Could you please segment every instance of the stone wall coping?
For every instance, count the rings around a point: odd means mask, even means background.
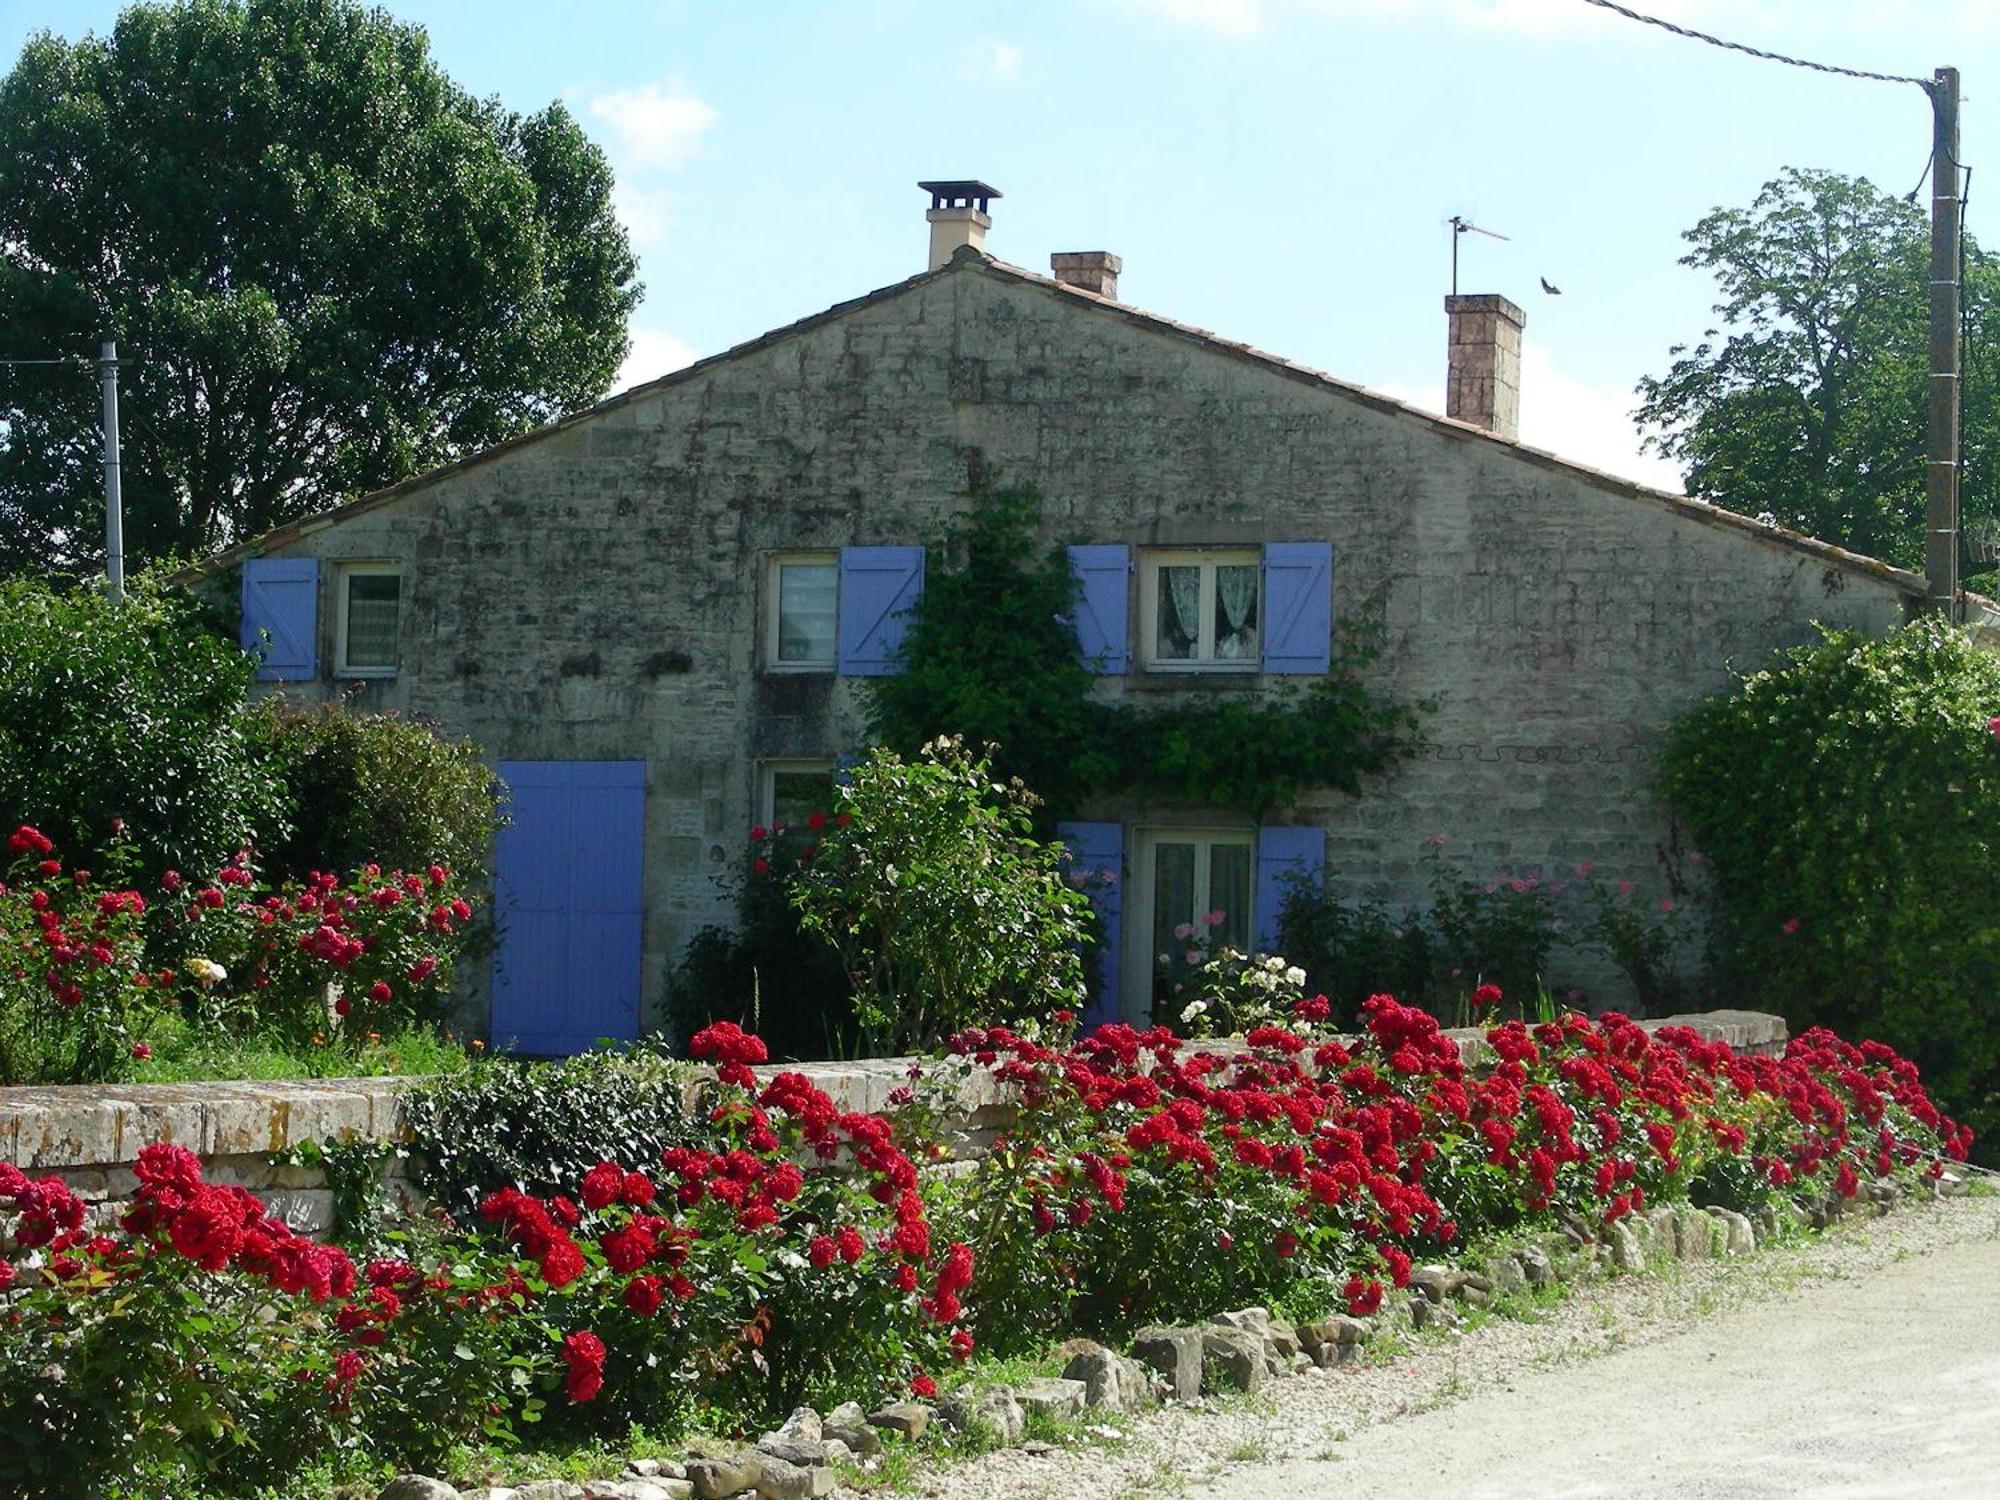
[[[27,1170],[107,1168],[131,1164],[145,1146],[157,1141],[180,1143],[204,1157],[270,1154],[328,1138],[397,1139],[402,1132],[400,1099],[423,1078],[393,1077],[16,1087],[0,1088],[0,1158]],[[800,1071],[831,1096],[843,1111],[878,1112],[888,1107],[890,1092],[909,1081],[910,1057],[767,1066],[758,1072]],[[1776,1015],[1742,1010],[1720,1010],[1641,1022],[1649,1029],[1681,1025],[1741,1050],[1776,1050],[1787,1040],[1786,1023]],[[975,1070],[962,1083],[957,1105],[969,1115],[1008,1104],[1005,1093],[991,1071]],[[1449,1030],[1470,1063],[1484,1050],[1480,1029]],[[1212,1050],[1229,1051],[1241,1043],[1206,1043]]]

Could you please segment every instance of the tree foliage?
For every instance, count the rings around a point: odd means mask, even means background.
[[[268,874],[276,880],[305,880],[315,871],[346,872],[372,862],[385,867],[419,871],[436,862],[477,886],[489,875],[493,841],[500,821],[501,787],[472,742],[443,738],[428,725],[388,714],[358,713],[331,704],[293,705],[272,698],[257,705],[251,717],[252,734],[279,774],[291,814],[290,828],[268,830],[258,851]]]
[[[2000,660],[1942,622],[1924,621],[1878,639],[1838,632],[1792,652],[1689,713],[1674,729],[1663,764],[1664,787],[1704,856],[1716,977],[1739,1003],[1782,1010],[1795,1026],[1821,1025],[1888,1042],[1916,1060],[1943,1104],[1985,1134],[2000,1124],[2000,1027],[1992,1003],[2000,984],[2000,667]]]
[[[9,355],[90,356],[107,334],[121,345],[127,550],[139,557],[212,548],[511,435],[602,395],[627,349],[625,322],[640,293],[605,159],[560,103],[525,117],[467,95],[434,64],[424,32],[351,0],[194,0],[130,6],[108,36],[33,36],[0,88],[0,339]],[[77,568],[101,556],[96,388],[83,366],[0,370],[0,567]]]
[[[1920,567],[1923,559],[1928,301],[1928,234],[1922,210],[1861,178],[1789,168],[1746,208],[1717,208],[1685,235],[1693,249],[1681,263],[1716,276],[1722,295],[1714,310],[1724,322],[1692,346],[1675,346],[1667,374],[1642,381],[1637,419],[1651,448],[1686,465],[1688,493],[1900,565]],[[1968,238],[1965,259],[1966,354],[1964,511],[1968,522],[1997,514],[2000,353],[1991,345],[1992,311],[2000,291],[2000,266]]]
[[[280,778],[252,735],[244,702],[253,664],[235,645],[207,629],[196,606],[183,594],[140,576],[121,608],[84,589],[59,590],[28,579],[0,580],[0,822],[10,831],[24,822],[40,829],[73,861],[95,867],[117,843],[127,843],[140,871],[211,871],[265,831],[282,832],[289,818]],[[115,819],[128,826],[127,840],[114,840]]]

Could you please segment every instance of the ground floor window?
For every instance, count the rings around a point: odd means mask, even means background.
[[[1255,833],[1252,829],[1143,829],[1136,830],[1132,854],[1132,903],[1127,908],[1124,1002],[1129,1019],[1174,1014],[1174,1000],[1191,964],[1219,944],[1247,952],[1253,941]]]
[[[828,759],[768,760],[761,765],[758,820],[768,826],[802,826],[815,811],[831,816],[835,806],[834,784],[835,762]]]

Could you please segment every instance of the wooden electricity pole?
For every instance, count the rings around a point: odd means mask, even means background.
[[[1928,90],[1933,107],[1932,226],[1929,283],[1929,380],[1927,410],[1925,608],[1953,620],[1959,617],[1959,435],[1961,396],[1961,171],[1959,163],[1959,73],[1949,67],[1937,69]]]

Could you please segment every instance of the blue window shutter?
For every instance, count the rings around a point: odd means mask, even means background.
[[[890,675],[901,670],[900,649],[909,624],[908,614],[922,594],[926,553],[922,547],[870,546],[843,548],[840,553],[838,615],[838,670],[841,675],[862,676]]]
[[[1067,556],[1076,591],[1073,621],[1082,660],[1096,672],[1120,675],[1128,670],[1130,657],[1128,616],[1130,548],[1124,544],[1070,545]]]
[[[1265,672],[1287,674],[1324,674],[1330,670],[1332,554],[1331,542],[1266,543],[1263,553],[1264,607],[1266,624],[1262,665]]]
[[[318,610],[318,573],[317,558],[248,558],[242,565],[242,612],[240,640],[244,649],[261,657],[255,676],[261,681],[306,681],[317,676]]]
[[[1255,905],[1257,949],[1268,953],[1276,949],[1279,913],[1290,890],[1291,876],[1298,875],[1313,883],[1323,879],[1326,830],[1319,826],[1268,826],[1258,829]]]
[[[1115,822],[1059,822],[1056,835],[1071,855],[1073,873],[1089,880],[1087,889],[1103,923],[1103,942],[1099,954],[1101,981],[1097,1000],[1083,1017],[1084,1030],[1121,1019],[1120,1002],[1123,828]]]

